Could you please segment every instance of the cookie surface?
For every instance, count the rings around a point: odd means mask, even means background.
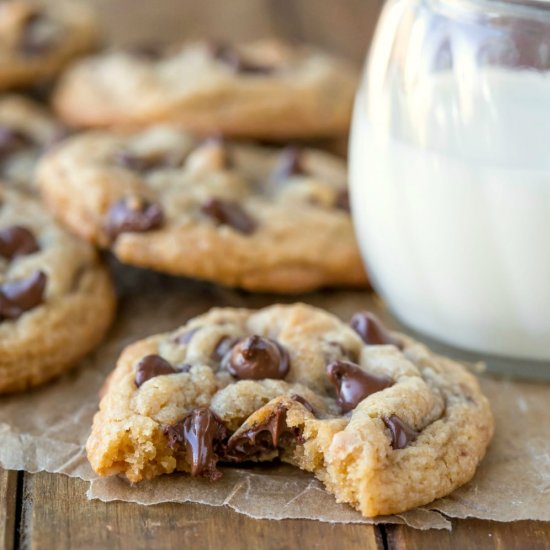
[[[375,317],[363,311],[353,316],[351,327],[327,312],[301,304],[284,306],[278,305],[256,311],[240,309],[213,309],[172,333],[152,336],[125,349],[108,381],[87,445],[88,458],[98,475],[124,474],[132,483],[179,470],[215,480],[222,475],[217,462],[263,461],[277,458],[315,474],[340,501],[349,503],[366,516],[397,513],[442,497],[471,479],[493,434],[493,420],[487,399],[481,394],[476,378],[456,363],[431,353],[426,347],[403,335],[388,332]]]
[[[21,391],[45,382],[66,370],[97,345],[104,335],[113,318],[115,301],[113,287],[108,273],[101,264],[92,246],[71,235],[57,224],[43,206],[33,199],[12,190],[0,186],[0,393]]]
[[[55,76],[72,58],[91,50],[97,39],[96,23],[93,14],[85,3],[60,0],[53,2],[42,0],[12,0],[0,3],[0,89],[4,89],[33,84]]]
[[[0,98],[0,178],[6,183],[15,185],[19,188],[28,191],[34,191],[34,172],[37,161],[41,154],[63,136],[64,131],[61,125],[40,105],[25,97],[14,95],[10,95]]]
[[[198,42],[186,44],[162,51],[137,51],[108,53],[81,61],[64,75],[54,98],[58,113],[68,124],[87,127],[108,126],[145,126],[160,122],[176,123],[193,132],[209,135],[218,132],[231,136],[273,139],[327,137],[347,134],[353,98],[357,82],[357,71],[344,61],[306,47],[293,47],[266,40],[234,47]]]
[[[367,282],[355,239],[347,202],[346,169],[343,161],[327,153],[311,150],[273,149],[256,146],[225,144],[215,139],[200,142],[179,130],[162,125],[131,137],[96,131],[70,138],[45,156],[39,166],[37,178],[44,198],[57,217],[79,235],[104,247],[110,247],[122,262],[175,275],[189,276],[256,291],[301,292],[324,286],[362,286]]]

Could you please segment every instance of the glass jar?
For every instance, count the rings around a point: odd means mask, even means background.
[[[439,0],[390,0],[383,10],[356,101],[351,142],[351,184],[352,206],[357,235],[374,285],[399,320],[416,331],[458,348],[500,356],[550,362],[550,3],[545,1]]]

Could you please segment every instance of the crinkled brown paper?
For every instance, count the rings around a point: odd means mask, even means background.
[[[78,368],[56,382],[28,394],[0,399],[0,465],[9,469],[61,473],[90,481],[89,497],[106,501],[122,500],[145,504],[164,502],[195,502],[218,506],[225,505],[252,517],[269,519],[304,518],[330,522],[388,522],[405,523],[418,528],[451,528],[449,518],[472,517],[502,521],[527,519],[550,520],[550,385],[501,381],[487,378],[482,381],[484,390],[491,400],[496,419],[496,434],[488,454],[472,482],[428,506],[395,516],[367,520],[347,505],[338,504],[311,475],[285,465],[225,468],[223,480],[215,483],[182,475],[172,475],[133,485],[120,478],[96,478],[85,457],[84,446],[98,401],[98,391],[107,373],[112,369],[121,350],[129,343],[147,335],[175,328],[191,317],[215,306],[261,307],[275,301],[277,297],[256,296],[225,290],[209,285],[173,279],[117,266],[117,279],[124,282],[120,289],[121,298],[118,320],[106,342]],[[329,292],[303,297],[304,301],[327,308],[346,320],[358,308],[374,309],[384,314],[377,299],[365,292]]]

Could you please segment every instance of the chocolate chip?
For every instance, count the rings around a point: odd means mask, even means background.
[[[341,408],[342,412],[346,413],[353,409],[363,400],[370,395],[387,388],[393,385],[393,381],[388,377],[371,374],[364,371],[356,364],[346,361],[336,361],[328,365],[327,372],[330,380],[335,387],[337,396],[337,402]]]
[[[273,181],[278,181],[286,179],[292,176],[303,175],[306,173],[303,167],[301,160],[302,152],[300,148],[293,146],[289,146],[282,150],[280,154],[279,160],[270,178]]]
[[[266,75],[271,73],[275,70],[273,66],[259,64],[246,59],[231,45],[217,43],[219,44],[211,44],[210,49],[213,57],[217,60],[223,63],[233,71],[238,74],[259,75]]]
[[[46,53],[54,46],[57,39],[57,31],[55,23],[43,13],[37,11],[29,16],[24,24],[21,38],[18,47],[19,51],[27,57],[32,57],[39,56]]]
[[[137,155],[125,150],[120,150],[115,153],[113,157],[115,164],[124,168],[143,174],[156,170],[162,169],[173,168],[180,164],[180,160],[167,154],[161,154],[161,153],[145,155]]]
[[[165,54],[165,47],[159,44],[147,43],[149,44],[137,44],[126,48],[125,51],[127,54],[138,59],[146,61],[155,61],[159,60],[163,58]]]
[[[160,356],[155,354],[145,356],[143,359],[141,359],[136,368],[135,381],[136,386],[139,387],[144,383],[150,379],[162,375],[166,375],[173,374],[179,371],[172,366],[169,362]]]
[[[243,433],[233,435],[228,441],[225,453],[225,458],[229,460],[240,462],[265,453],[273,451],[279,446],[280,440],[286,429],[286,415],[287,411],[284,406],[278,406],[265,421],[248,430]]]
[[[122,233],[129,232],[146,232],[161,227],[164,221],[164,216],[160,205],[145,200],[135,199],[120,199],[112,205],[107,214],[107,220],[106,229],[111,238],[115,238]]]
[[[36,271],[26,278],[16,281],[6,282],[0,286],[0,319],[3,320],[7,319],[11,320],[18,319],[23,313],[32,309],[43,303],[45,289],[47,281],[47,277],[45,273],[41,271]]]
[[[407,423],[396,415],[392,415],[389,417],[384,417],[383,420],[387,428],[390,430],[392,438],[391,445],[393,449],[402,449],[406,447],[417,438],[420,432],[417,431]]]
[[[234,376],[240,379],[250,379],[257,380],[269,378],[270,379],[283,379],[286,375],[290,367],[290,363],[288,353],[284,347],[274,340],[255,335],[246,338],[233,347],[231,351],[226,357],[224,363],[228,371]]]
[[[211,355],[211,359],[217,362],[221,361],[236,344],[239,340],[239,338],[232,336],[222,336],[218,341]]]
[[[237,203],[216,198],[209,198],[201,207],[202,212],[207,215],[220,225],[227,225],[239,232],[245,234],[250,234],[256,229],[256,223]]]
[[[350,206],[350,200],[349,193],[347,189],[341,189],[337,194],[335,200],[334,206],[338,209],[342,210],[349,213],[351,211]]]
[[[21,150],[35,145],[34,140],[27,134],[21,131],[4,125],[0,125],[0,160],[2,161],[11,155]]]
[[[190,329],[176,336],[174,340],[175,343],[186,345],[187,344],[191,341],[193,337],[200,329],[200,327],[195,327],[197,328]]]
[[[223,441],[228,437],[228,433],[220,418],[208,408],[195,408],[182,421],[173,426],[165,426],[164,431],[168,439],[169,446],[173,448],[182,445],[191,468],[191,475],[200,475],[213,480],[219,479],[223,474],[215,467],[223,452]]]
[[[31,254],[39,250],[39,246],[32,232],[25,227],[15,225],[0,230],[0,256],[10,259],[20,255],[26,255]]]
[[[403,344],[401,340],[390,334],[378,318],[373,314],[369,312],[359,312],[354,314],[351,320],[351,326],[367,345],[393,345],[400,349],[403,349]]]
[[[302,396],[297,394],[292,394],[294,395],[291,395],[290,399],[303,405],[307,410],[313,414],[315,414],[315,411],[312,405]]]

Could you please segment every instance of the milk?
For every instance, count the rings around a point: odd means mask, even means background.
[[[412,328],[452,345],[479,352],[537,360],[550,360],[550,79],[539,72],[487,70],[476,81],[456,86],[456,80],[445,74],[403,96],[384,94],[367,104],[366,95],[378,93],[364,85],[356,100],[351,146],[351,196],[356,233],[373,282],[397,317]]]

